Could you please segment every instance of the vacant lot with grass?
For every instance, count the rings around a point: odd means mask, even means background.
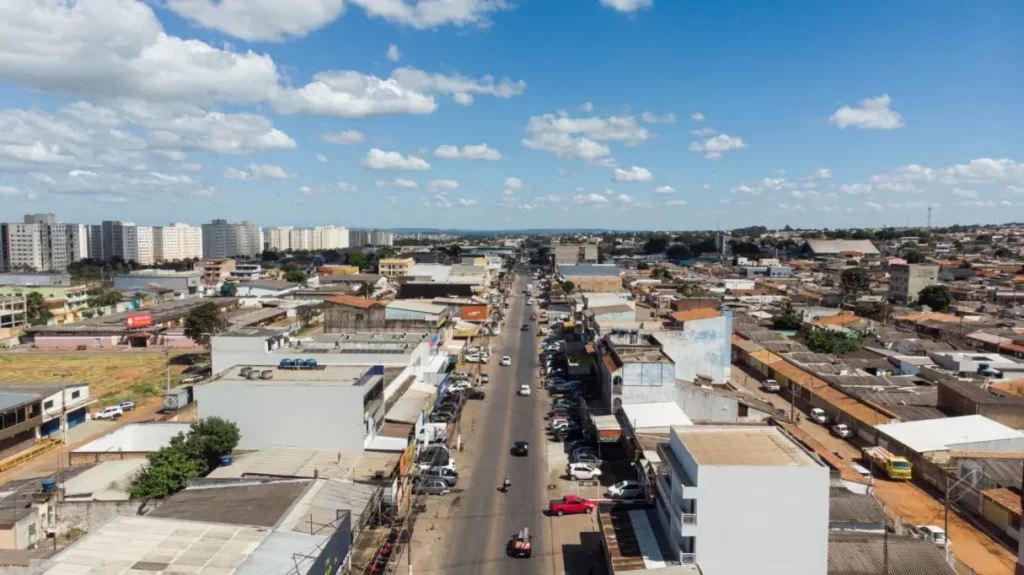
[[[165,357],[161,354],[149,353],[93,354],[82,353],[65,355],[40,355],[22,354],[0,355],[0,391],[4,384],[59,383],[62,373],[66,375],[65,381],[69,383],[89,383],[90,394],[102,403],[124,400],[140,401],[165,389]],[[171,361],[171,386],[177,384],[186,365],[177,365],[173,355]]]

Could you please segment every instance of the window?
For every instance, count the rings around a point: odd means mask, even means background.
[[[54,402],[53,400],[49,400],[43,403],[44,410],[45,409],[50,409],[54,406]]]
[[[81,391],[76,390],[71,393],[71,399],[78,399],[80,396]]]

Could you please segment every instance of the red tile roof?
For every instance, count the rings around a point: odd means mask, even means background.
[[[694,310],[681,311],[670,314],[670,316],[674,321],[679,322],[692,321],[719,317],[723,314],[716,309],[704,308],[692,309]]]
[[[377,305],[384,305],[377,301],[372,299],[346,295],[339,295],[327,299],[326,302],[340,304],[352,307],[356,307],[364,309],[368,309]]]

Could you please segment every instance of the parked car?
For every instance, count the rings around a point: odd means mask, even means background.
[[[557,419],[551,421],[549,425],[551,430],[554,432],[561,430],[572,432],[581,430],[581,426],[575,421],[563,419]]]
[[[450,379],[454,381],[463,380],[469,381],[469,376],[467,372],[461,371],[454,371],[449,374]]]
[[[108,406],[102,410],[99,414],[95,415],[93,419],[104,420],[118,420],[123,414],[123,410],[118,406]]]
[[[180,383],[185,384],[196,383],[203,380],[203,376],[196,374],[192,374],[194,375],[189,375],[181,378]]]
[[[810,416],[812,420],[822,425],[827,424],[830,420],[828,415],[823,409],[819,408],[812,408],[810,411]]]
[[[531,389],[529,385],[525,384],[523,384],[522,386],[521,384],[519,391],[518,390],[518,395],[523,396],[530,396],[531,394]]]
[[[529,443],[525,441],[515,441],[511,446],[510,453],[515,456],[527,456],[529,452]]]
[[[573,455],[570,460],[573,463],[584,463],[596,465],[600,465],[602,461],[597,454],[590,452],[581,452],[581,453]]]
[[[443,411],[444,412],[435,412],[430,415],[429,420],[432,423],[446,423],[454,421],[457,417],[455,413]]]
[[[486,373],[481,373],[479,377],[479,382],[482,384],[488,384],[489,382],[489,375]]]
[[[847,438],[852,437],[853,433],[851,429],[845,424],[836,424],[831,427],[832,434],[840,438]]]
[[[421,482],[443,481],[450,487],[457,485],[458,474],[455,470],[445,467],[434,466],[425,469],[421,468],[418,471],[418,476]]]
[[[131,411],[135,409],[135,402],[128,400],[119,403],[117,407],[121,408],[123,412]]]
[[[569,463],[566,467],[566,473],[569,478],[573,480],[586,480],[595,479],[603,475],[600,469],[588,463]]]
[[[445,481],[439,480],[434,480],[430,481],[422,481],[416,484],[413,488],[413,493],[417,494],[440,495],[446,495],[449,491],[449,486]]]
[[[641,497],[643,493],[640,483],[636,480],[624,480],[615,484],[609,488],[607,494],[609,498],[618,499],[633,499]]]
[[[761,385],[762,390],[768,392],[780,392],[780,386],[778,382],[774,379],[766,379]]]
[[[934,525],[924,525],[916,526],[907,524],[903,527],[912,537],[932,542],[939,548],[944,548],[947,544],[947,534],[941,527]],[[952,548],[952,542],[950,539],[948,542],[949,547]]]
[[[483,391],[475,388],[471,388],[465,391],[465,398],[468,400],[484,400],[487,394]]]
[[[549,501],[549,513],[560,516],[567,514],[592,513],[596,505],[593,501],[581,498],[574,495],[565,495],[562,499]]]
[[[502,366],[510,366],[512,361],[510,356],[503,356],[500,362],[501,367]]]

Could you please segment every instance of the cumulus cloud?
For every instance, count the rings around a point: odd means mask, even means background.
[[[628,204],[633,202],[633,198],[630,196],[626,194],[620,194],[617,198],[618,202],[622,204]]]
[[[832,177],[832,173],[831,168],[823,167],[819,168],[810,174],[809,178],[827,179]]]
[[[331,143],[343,145],[351,145],[365,142],[366,139],[364,134],[357,130],[352,129],[339,132],[331,132],[325,133],[320,136],[321,140]]]
[[[954,188],[952,192],[954,196],[965,198],[975,198],[978,196],[978,192],[975,190],[964,189],[958,188]]]
[[[460,187],[459,182],[451,179],[439,179],[430,181],[426,186],[429,191],[442,192],[457,189]]]
[[[324,163],[328,162],[328,157],[322,153],[318,153],[315,157],[318,163]]]
[[[392,180],[375,180],[375,186],[379,188],[397,187],[400,188],[413,189],[418,187],[418,183],[416,181],[408,179],[399,178]]]
[[[656,187],[655,192],[657,194],[670,194],[675,192],[675,190],[672,186],[666,185]]]
[[[588,194],[580,194],[573,197],[573,201],[580,203],[584,203],[603,204],[608,203],[609,200],[604,196],[594,193]]]
[[[393,62],[398,62],[401,58],[401,54],[399,48],[394,44],[389,44],[387,51],[387,58]]]
[[[879,212],[884,210],[883,206],[875,202],[869,202],[864,203],[865,207],[873,211]]]
[[[599,0],[601,5],[612,9],[616,11],[631,14],[643,9],[647,9],[653,6],[653,0]]]
[[[358,188],[355,186],[344,182],[340,182],[333,186],[317,186],[319,187],[301,186],[299,189],[300,194],[306,196],[327,194],[334,193],[354,193],[358,192]]]
[[[229,167],[225,170],[224,176],[226,179],[241,180],[285,179],[293,178],[297,176],[292,173],[288,173],[285,169],[278,165],[250,163],[247,167],[240,169]]]
[[[500,0],[349,0],[354,4],[365,10],[368,16],[381,18],[394,23],[418,29],[429,29],[447,25],[459,27],[480,26],[487,26],[491,15],[500,11],[511,9],[512,3]]]
[[[485,143],[476,145],[468,145],[461,148],[454,145],[441,145],[436,148],[433,155],[438,158],[445,159],[475,160],[488,161],[499,161],[503,156],[501,152],[490,147]]]
[[[654,113],[645,110],[641,115],[642,121],[653,124],[660,123],[668,124],[675,123],[676,117],[674,113],[668,113],[662,116],[659,116]]]
[[[471,207],[477,205],[478,201],[474,199],[463,198],[459,198],[457,201],[460,206],[465,207]]]
[[[405,156],[398,152],[392,151],[386,151],[375,148],[368,151],[367,156],[363,159],[362,164],[365,169],[372,170],[411,170],[416,171],[429,170],[431,167],[427,161],[419,157],[411,155]]]
[[[511,190],[521,190],[524,186],[523,181],[516,177],[508,177],[504,183],[504,189]]]
[[[688,133],[692,135],[701,137],[714,135],[719,132],[715,129],[710,127],[703,127],[696,129],[688,130]]]
[[[749,147],[740,137],[733,137],[726,134],[720,134],[701,142],[695,142],[691,143],[688,149],[691,151],[704,153],[704,157],[708,159],[719,159],[724,152],[735,150],[741,150]]]
[[[887,94],[879,97],[862,100],[859,107],[844,106],[837,110],[830,118],[831,123],[842,129],[853,127],[863,129],[875,129],[884,130],[902,128],[904,123],[900,114],[890,109],[891,99]]]
[[[617,182],[648,182],[653,180],[653,174],[646,168],[638,166],[633,166],[627,170],[616,168],[614,171],[612,179]]]
[[[342,12],[344,7],[343,0],[291,0],[285,3],[268,0],[187,0],[166,0],[166,7],[180,16],[199,26],[216,30],[247,41],[281,41],[304,36],[336,19]]]
[[[427,72],[411,67],[402,67],[394,70],[390,76],[391,80],[401,87],[418,93],[451,95],[458,101],[460,95],[469,97],[463,99],[462,104],[467,105],[472,102],[472,95],[486,95],[506,99],[522,95],[527,87],[526,82],[522,80],[514,81],[508,78],[496,79],[492,76],[488,75],[477,80],[459,75],[448,75]]]
[[[793,190],[789,192],[791,197],[798,200],[801,200],[819,196],[818,192],[813,190],[801,191],[797,190]]]
[[[562,112],[557,115],[549,114],[531,117],[527,125],[529,136],[520,142],[525,146],[532,149],[550,152],[559,157],[584,159],[592,163],[610,160],[610,148],[601,142],[614,141],[623,142],[627,145],[636,145],[647,141],[650,137],[649,131],[638,124],[634,116],[573,118]]]
[[[696,112],[692,114],[691,113],[690,118],[695,121],[704,121],[705,117],[706,116],[702,113],[700,112]]]
[[[665,202],[666,207],[667,206],[683,206],[688,204],[689,203],[685,200],[672,200],[670,201]]]
[[[741,185],[732,188],[730,193],[741,195],[759,195],[762,193],[759,189],[746,185]]]

